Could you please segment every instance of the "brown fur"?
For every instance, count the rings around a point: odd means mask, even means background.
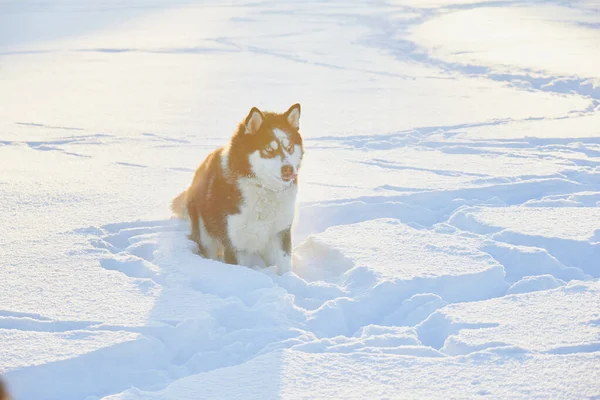
[[[208,233],[222,244],[224,253],[228,255],[231,245],[226,230],[227,216],[241,212],[238,206],[242,200],[240,191],[236,183],[238,177],[248,177],[253,175],[247,155],[271,142],[272,138],[264,133],[268,130],[278,128],[290,133],[290,139],[292,143],[302,145],[302,138],[298,130],[288,122],[287,115],[295,107],[301,107],[296,103],[286,113],[263,112],[264,121],[257,133],[246,134],[246,126],[252,112],[244,120],[239,123],[236,131],[230,140],[227,146],[223,146],[213,151],[204,159],[195,172],[191,185],[176,197],[172,202],[171,208],[177,216],[182,217],[187,213],[191,224],[191,233],[189,238],[198,243],[200,254],[206,256],[206,252],[200,241],[199,218],[203,220]],[[228,152],[228,175],[224,175],[221,165],[223,152],[226,148]],[[282,239],[289,239],[289,232]],[[224,261],[234,263],[232,259]],[[296,178],[293,184],[297,184]]]
[[[171,205],[171,209],[174,214],[180,217],[182,217],[186,211],[186,204],[187,190],[186,190],[181,193],[174,199],[173,200]]]

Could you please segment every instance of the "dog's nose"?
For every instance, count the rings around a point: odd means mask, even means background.
[[[292,175],[294,172],[294,168],[290,165],[283,165],[281,169],[281,173],[284,177]]]
[[[281,176],[284,181],[288,182],[295,179],[296,174],[295,173],[293,166],[289,165],[283,165],[281,169]]]

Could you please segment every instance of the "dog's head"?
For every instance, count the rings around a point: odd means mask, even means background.
[[[262,112],[254,106],[240,126],[231,141],[229,162],[240,175],[255,177],[265,186],[275,189],[282,189],[297,183],[297,177],[303,156],[304,149],[301,135],[299,131],[300,105],[296,103],[283,113]]]

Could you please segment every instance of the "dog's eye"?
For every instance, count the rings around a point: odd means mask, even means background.
[[[274,156],[276,151],[272,146],[269,146],[262,148],[261,153],[264,156],[269,158]]]

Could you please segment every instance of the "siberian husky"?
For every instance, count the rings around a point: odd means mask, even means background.
[[[276,266],[280,275],[292,271],[291,258],[291,227],[294,219],[299,170],[304,153],[303,142],[299,129],[300,105],[295,103],[284,113],[262,112],[254,106],[245,119],[239,123],[236,131],[227,144],[211,152],[199,166],[188,189],[177,196],[172,203],[172,211],[180,217],[189,218],[191,225],[190,239],[197,242],[199,254],[207,258],[250,267],[255,265],[252,260],[258,257],[268,266]]]

